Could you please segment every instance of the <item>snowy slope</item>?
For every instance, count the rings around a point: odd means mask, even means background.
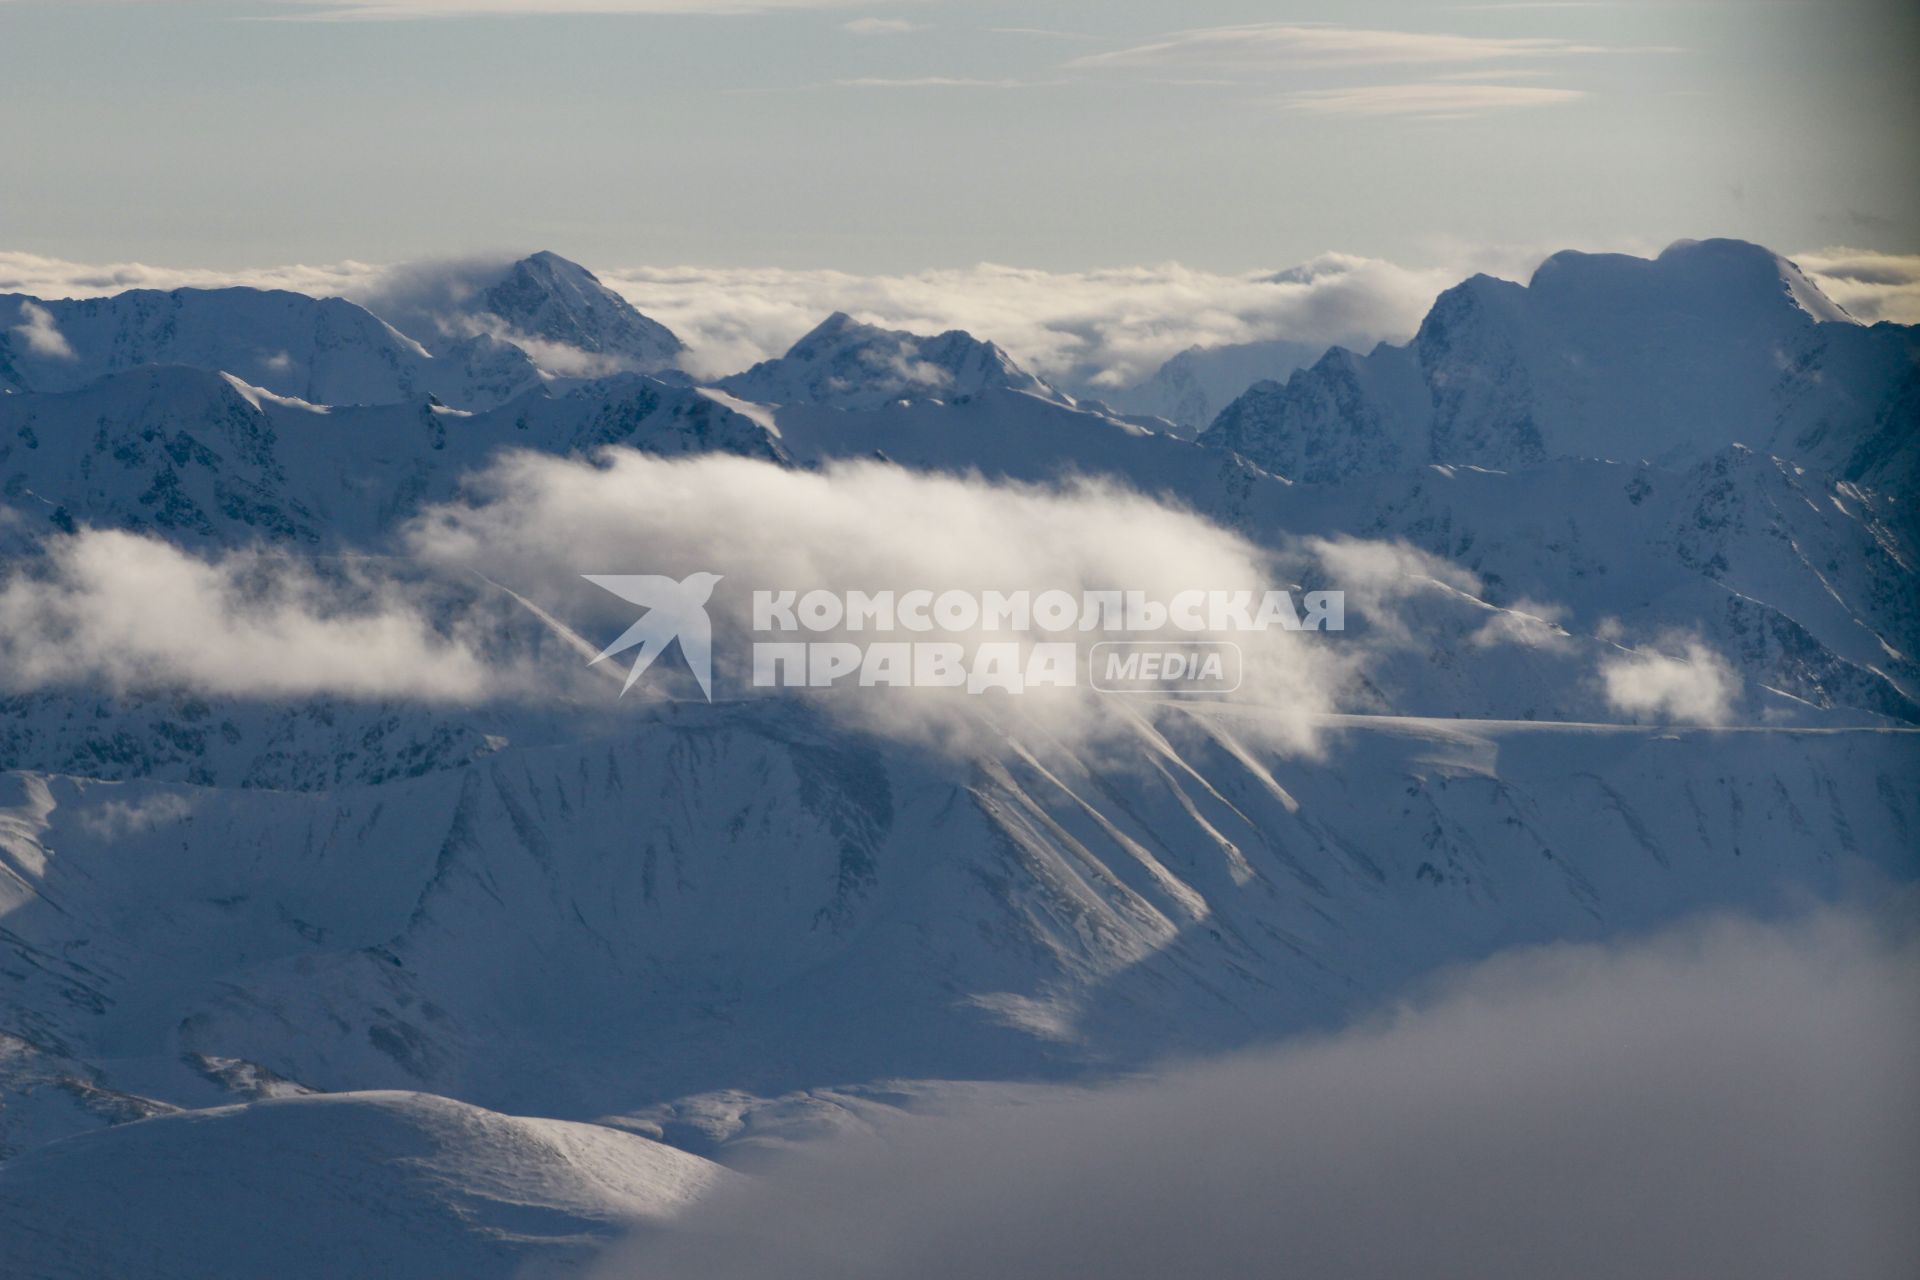
[[[427,501],[449,497],[463,475],[503,448],[525,448],[560,454],[619,444],[659,453],[720,450],[773,459],[779,448],[764,426],[690,389],[631,374],[595,381],[556,397],[538,389],[487,413],[461,412],[425,396],[390,405],[335,407],[264,395],[240,380],[196,369],[153,365],[118,373],[69,393],[0,397],[0,500],[22,512],[33,532],[87,523],[232,543],[260,536],[305,543],[368,540]]]
[[[501,336],[529,351],[555,373],[600,375],[619,371],[649,373],[671,368],[685,348],[669,329],[639,312],[582,266],[544,250],[512,264],[501,279],[476,297],[465,318],[485,331],[501,326]]]
[[[135,1275],[155,1280],[223,1275],[271,1277],[410,1276],[511,1277],[574,1271],[608,1241],[640,1224],[661,1224],[731,1176],[706,1160],[604,1127],[508,1116],[417,1093],[357,1093],[291,1098],[178,1114],[61,1143],[0,1167],[0,1271],[43,1280]]]
[[[844,313],[836,313],[794,344],[784,355],[718,382],[722,390],[750,401],[782,405],[808,404],[850,410],[873,409],[901,401],[951,401],[995,389],[1020,391],[1065,404],[1068,399],[1022,369],[1001,348],[957,330],[929,337],[862,324]]]
[[[488,407],[541,384],[540,373],[524,352],[490,342],[463,344],[438,357],[356,304],[337,298],[317,299],[284,291],[232,288],[212,290],[132,291],[105,298],[42,301],[18,295],[0,295],[0,388],[67,392],[106,374],[145,365],[184,365],[208,371],[224,371],[280,395],[326,404],[382,404],[432,394],[460,406]]]
[[[905,466],[1044,483],[1078,475],[1107,476],[1197,510],[1278,550],[1305,536],[1389,538],[1405,541],[1479,576],[1478,594],[1430,606],[1423,638],[1440,660],[1408,671],[1389,704],[1406,712],[1503,718],[1606,719],[1605,705],[1578,675],[1616,645],[1597,636],[1612,620],[1642,639],[1677,630],[1703,633],[1738,665],[1769,714],[1798,718],[1813,708],[1847,708],[1900,722],[1920,720],[1920,546],[1902,537],[1855,488],[1732,445],[1683,470],[1603,462],[1556,462],[1515,472],[1423,467],[1319,484],[1289,484],[1228,451],[1206,448],[1098,413],[1076,412],[1016,393],[996,392],[956,405],[897,405],[859,415],[795,406],[776,411],[781,447],[796,461],[881,456]],[[1563,650],[1490,648],[1477,644],[1491,607],[1558,610],[1570,631]]]
[[[1901,732],[1687,731],[1362,717],[1332,724],[1325,760],[1280,757],[1253,745],[1258,711],[1195,711],[1166,737],[1144,732],[1123,751],[1081,757],[1034,736],[990,757],[945,761],[888,751],[768,703],[665,710],[609,740],[506,751],[473,768],[328,793],[247,792],[11,775],[0,819],[9,1032],[46,1052],[92,1063],[99,1087],[186,1106],[211,1102],[201,1059],[248,1062],[310,1089],[423,1088],[496,1108],[586,1119],[729,1085],[761,1094],[887,1077],[1002,1078],[1068,1073],[1245,1042],[1340,1017],[1436,965],[1523,941],[1610,935],[1704,906],[1763,905],[1797,889],[1828,892],[1858,859],[1910,879],[1920,818],[1920,738]]]
[[[0,294],[0,390],[72,391],[106,373],[149,365],[180,365],[232,375],[276,394],[328,405],[382,404],[430,395],[461,409],[490,409],[541,385],[628,372],[653,373],[671,369],[684,347],[668,329],[640,313],[581,266],[544,251],[507,265],[455,299],[379,301],[386,319],[351,301],[248,288],[143,290],[84,300],[46,300]]]

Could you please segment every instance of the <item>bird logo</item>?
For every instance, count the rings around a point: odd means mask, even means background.
[[[588,581],[648,611],[609,646],[589,662],[590,666],[636,646],[640,648],[620,694],[624,696],[672,642],[678,639],[682,655],[709,703],[711,699],[711,624],[705,607],[721,575],[698,571],[681,580],[659,575],[581,575]]]

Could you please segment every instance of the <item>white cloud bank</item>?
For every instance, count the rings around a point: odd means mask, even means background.
[[[1055,272],[992,264],[891,275],[771,268],[628,268],[602,273],[602,280],[688,342],[695,372],[719,375],[780,353],[832,311],[845,311],[864,322],[927,334],[960,328],[999,344],[1024,365],[1049,380],[1101,390],[1129,386],[1184,349],[1277,339],[1361,347],[1410,337],[1436,295],[1462,277],[1457,267],[1412,268],[1372,258],[1330,252],[1286,271],[1210,272],[1174,263],[1078,272]]]
[[[587,583],[583,574],[721,575],[711,604],[717,696],[731,701],[770,695],[754,681],[755,644],[840,644],[856,664],[824,688],[796,690],[855,727],[896,740],[972,753],[1012,733],[1091,747],[1132,737],[1166,718],[1164,699],[1105,694],[1092,686],[1093,645],[1106,640],[1214,641],[1234,645],[1238,683],[1223,699],[1251,711],[1255,737],[1275,751],[1312,753],[1332,712],[1407,709],[1379,701],[1397,671],[1423,689],[1424,656],[1452,637],[1472,651],[1501,647],[1559,658],[1535,673],[1632,720],[1716,725],[1733,719],[1741,681],[1727,662],[1694,639],[1672,636],[1642,650],[1609,649],[1594,677],[1550,602],[1489,611],[1471,572],[1403,544],[1355,538],[1308,538],[1263,548],[1197,514],[1102,480],[1033,485],[854,461],[805,470],[721,454],[671,458],[614,448],[589,459],[509,452],[466,481],[461,499],[426,510],[398,534],[405,557],[316,561],[253,548],[206,557],[134,532],[91,530],[59,536],[0,579],[0,692],[79,684],[267,699],[322,695],[476,705],[534,700],[613,709],[626,662],[587,669],[585,660],[636,621],[641,611]],[[848,619],[817,629],[770,630],[753,619],[754,593],[929,593],[1065,595],[1075,614],[1065,624],[996,626],[971,617],[882,634]],[[1106,611],[1128,593],[1164,607],[1187,593],[1246,593],[1249,616],[1269,590],[1290,593],[1284,616],[1256,629],[1226,613],[1148,633]],[[959,685],[860,681],[858,664],[873,643],[957,645]],[[1307,589],[1343,592],[1345,631],[1288,630],[1285,623],[1310,616]],[[698,696],[678,659],[656,664],[639,697]],[[1039,644],[1072,680],[1024,681]],[[807,679],[783,670],[782,687]]]
[[[595,464],[528,453],[508,456],[469,486],[476,500],[438,507],[415,522],[408,539],[410,551],[424,563],[501,582],[593,637],[610,639],[635,619],[632,610],[580,579],[580,574],[722,574],[712,600],[716,686],[727,697],[751,696],[753,642],[954,642],[972,656],[982,644],[1017,643],[1024,663],[1036,642],[1067,641],[1080,646],[1076,687],[1031,687],[1018,694],[941,687],[861,687],[849,681],[809,693],[850,724],[897,739],[973,750],[1011,730],[1088,744],[1136,732],[1157,703],[1096,692],[1085,684],[1086,651],[1105,631],[1007,631],[964,622],[880,634],[844,623],[823,631],[754,631],[753,592],[1067,592],[1137,591],[1161,602],[1187,590],[1262,591],[1285,583],[1269,554],[1198,516],[1112,486],[1088,481],[1055,489],[917,472],[866,461],[801,471],[723,455],[670,460],[616,449]],[[1262,739],[1278,749],[1311,750],[1321,714],[1332,710],[1356,656],[1342,633],[1269,631],[1232,633],[1244,653],[1245,677],[1234,699],[1261,708]]]
[[[869,461],[802,471],[719,454],[672,460],[616,448],[591,461],[509,453],[468,485],[469,499],[428,510],[403,535],[410,560],[313,561],[253,548],[205,556],[132,532],[93,530],[58,536],[0,580],[0,691],[83,685],[269,699],[323,695],[465,704],[541,698],[613,709],[625,661],[588,670],[585,659],[635,621],[640,611],[585,581],[582,574],[722,574],[712,604],[717,695],[728,700],[770,695],[752,682],[754,642],[955,643],[972,671],[985,645],[1018,646],[1012,671],[1024,673],[1037,643],[1069,642],[1070,687],[862,687],[849,678],[827,689],[799,691],[854,726],[901,741],[966,751],[990,746],[1009,731],[1089,746],[1135,734],[1163,708],[1155,700],[1102,694],[1088,686],[1085,662],[1097,640],[1134,635],[1103,615],[1094,629],[997,628],[972,619],[880,635],[849,621],[823,631],[754,631],[753,591],[1047,593],[1139,592],[1163,605],[1181,592],[1284,590],[1288,580],[1273,555],[1196,515],[1107,484],[1085,482],[1052,488],[921,473]],[[1231,638],[1245,655],[1236,701],[1261,709],[1255,736],[1276,750],[1313,751],[1317,730],[1365,655],[1340,632],[1240,631],[1227,622],[1227,634],[1176,632],[1178,639]],[[679,658],[658,663],[642,696],[660,697],[686,678]],[[1319,556],[1329,566],[1351,560],[1361,544],[1326,545]],[[1396,598],[1361,580],[1358,599]]]
[[[898,1123],[873,1140],[798,1158],[711,1201],[667,1233],[608,1256],[597,1280],[871,1277],[1150,1280],[1173,1276],[1472,1276],[1492,1280],[1843,1276],[1888,1280],[1920,1273],[1920,1111],[1910,1085],[1920,1050],[1920,965],[1910,894],[1894,925],[1834,911],[1780,926],[1727,920],[1682,929],[1641,944],[1524,949],[1465,972],[1402,1012],[1345,1034],[1180,1070],[1148,1082]]]
[[[174,268],[135,262],[85,263],[25,252],[0,250],[0,293],[23,293],[46,299],[81,298],[111,295],[134,289],[219,288],[233,286],[288,290],[316,296],[354,296],[398,268],[350,260],[324,265],[294,264],[261,268],[224,269],[208,268]]]
[[[0,584],[0,689],[21,690],[61,684],[102,682],[112,689],[171,687],[262,698],[331,694],[354,698],[406,697],[431,701],[469,701],[504,692],[509,676],[482,658],[477,643],[441,632],[397,586],[352,574],[325,580],[293,558],[250,551],[203,559],[162,541],[119,531],[90,530],[51,541],[46,565],[21,566]]]

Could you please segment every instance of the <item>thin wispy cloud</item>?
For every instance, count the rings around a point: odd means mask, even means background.
[[[1184,66],[1253,70],[1308,67],[1363,67],[1460,63],[1606,53],[1608,48],[1554,37],[1489,37],[1437,32],[1411,32],[1322,25],[1263,23],[1196,29],[1173,33],[1148,43],[1077,57],[1068,66],[1083,68],[1137,68]]]
[[[1043,87],[1065,83],[1061,80],[1029,81],[1014,79],[992,79],[932,75],[906,78],[868,77],[841,79],[832,82],[836,87],[870,89],[930,89],[953,88],[976,89],[1011,89]]]
[[[852,20],[842,24],[843,29],[852,35],[869,37],[902,34],[918,29],[918,24],[902,19],[891,19],[868,16]]]
[[[1506,0],[1500,3],[1460,4],[1449,7],[1462,12],[1484,12],[1567,9],[1620,8],[1635,4],[1639,0]]]
[[[1547,70],[1534,68],[1478,68],[1466,71],[1434,73],[1426,78],[1438,81],[1462,81],[1473,82],[1551,79],[1556,73]]]
[[[807,10],[827,10],[874,6],[875,0],[287,0],[293,11],[270,16],[287,21],[381,21],[494,16],[636,15],[735,15]]]
[[[1414,83],[1358,86],[1338,89],[1296,91],[1282,100],[1289,109],[1323,115],[1404,116],[1463,118],[1511,109],[1561,105],[1587,96],[1583,90],[1504,84],[1482,84],[1451,82]]]

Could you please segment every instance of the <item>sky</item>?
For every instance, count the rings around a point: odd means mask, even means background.
[[[1287,266],[1333,250],[1421,266],[1493,248],[1654,248],[1680,236],[1735,235],[1791,252],[1838,246],[1900,255],[1920,250],[1919,7],[1882,0],[1444,4],[1425,0],[1021,0],[29,0],[1,0],[0,249],[78,261],[227,269],[550,248],[596,267],[679,264],[886,273],[997,263],[1059,272],[1173,261],[1213,272]]]

